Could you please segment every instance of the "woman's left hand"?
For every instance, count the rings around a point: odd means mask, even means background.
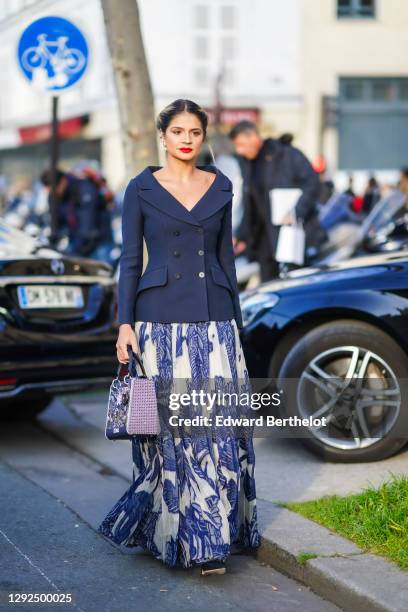
[[[285,215],[285,216],[282,221],[282,225],[292,225],[296,223],[296,217],[294,213],[290,211]]]

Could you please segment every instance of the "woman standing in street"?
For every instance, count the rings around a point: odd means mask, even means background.
[[[239,334],[242,323],[233,251],[231,221],[233,194],[231,180],[213,165],[196,166],[195,162],[205,141],[208,119],[203,109],[190,100],[177,99],[159,114],[156,124],[167,154],[165,166],[148,166],[128,183],[124,198],[122,225],[123,242],[118,290],[119,332],[116,348],[119,363],[128,364],[128,345],[141,356],[147,375],[155,380],[157,390],[175,388],[181,380],[191,389],[202,388],[203,380],[206,390],[251,394],[251,388]],[[142,546],[167,565],[189,567],[200,564],[202,575],[226,572],[226,559],[233,543],[252,548],[259,547],[254,469],[255,459],[251,433],[237,436],[227,427],[219,430],[211,424],[211,434],[184,430],[183,436],[175,436],[169,426],[169,417],[173,413],[167,400],[165,407],[159,406],[162,433],[155,437],[132,437],[133,481],[99,526],[99,532],[120,547]],[[149,256],[146,269],[141,276],[144,235]],[[183,415],[197,415],[196,406],[183,406]],[[232,412],[216,404],[215,409],[224,414]]]

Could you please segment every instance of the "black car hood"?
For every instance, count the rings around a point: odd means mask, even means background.
[[[356,257],[346,261],[315,267],[309,267],[291,271],[287,277],[283,279],[277,279],[265,282],[248,293],[258,292],[278,292],[285,289],[295,289],[295,288],[316,283],[325,283],[336,282],[340,280],[359,278],[359,279],[383,273],[389,267],[399,263],[404,263],[408,262],[408,252],[403,253],[393,253],[379,254]]]

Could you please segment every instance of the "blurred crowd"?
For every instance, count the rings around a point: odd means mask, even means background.
[[[120,254],[121,234],[120,222],[121,210],[121,193],[115,194],[109,187],[96,160],[82,160],[66,171],[58,168],[56,172],[57,223],[58,227],[57,235],[53,237],[52,246],[65,253],[103,261],[115,265]],[[51,171],[47,169],[31,184],[26,177],[20,177],[9,185],[5,177],[0,178],[0,204],[1,218],[9,225],[22,230],[46,244],[51,240],[51,216],[50,211],[51,193]]]
[[[309,233],[309,254],[316,256],[330,241],[331,233],[338,227],[363,226],[366,220],[378,217],[377,210],[381,210],[381,219],[406,214],[408,205],[408,167],[400,169],[400,177],[396,184],[381,184],[374,175],[368,177],[366,186],[360,193],[355,190],[351,173],[346,190],[338,190],[322,164],[312,164],[292,143],[292,136],[286,133],[278,139],[263,139],[247,124],[229,134],[236,150],[219,155],[215,160],[216,165],[232,179],[234,187],[233,220],[234,252],[236,256],[244,255],[249,262],[257,261],[261,268],[260,277],[262,281],[278,276],[280,268],[273,255],[274,228],[264,221],[262,208],[267,190],[274,185],[284,186],[300,185],[303,189],[302,206],[297,206],[297,212]],[[97,160],[82,160],[67,171],[58,169],[56,173],[56,187],[58,218],[58,234],[53,245],[64,253],[87,257],[107,262],[116,267],[121,251],[121,210],[123,191],[115,193],[109,188]],[[47,244],[51,236],[50,197],[51,173],[45,169],[32,185],[24,176],[9,184],[5,176],[0,176],[0,216],[7,224],[24,231]],[[278,166],[267,166],[273,176],[269,184],[257,183],[259,176],[264,176],[264,163],[270,153],[276,156],[276,150],[281,157]]]

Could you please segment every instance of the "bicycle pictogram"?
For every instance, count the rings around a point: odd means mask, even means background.
[[[68,47],[67,44],[69,37],[65,36],[60,36],[55,40],[47,40],[47,34],[39,34],[37,37],[38,42],[37,46],[28,47],[21,56],[21,62],[24,68],[31,72],[39,68],[45,68],[48,61],[51,66],[55,74],[63,72],[66,74],[74,74],[82,70],[86,62],[84,54],[78,49]]]

